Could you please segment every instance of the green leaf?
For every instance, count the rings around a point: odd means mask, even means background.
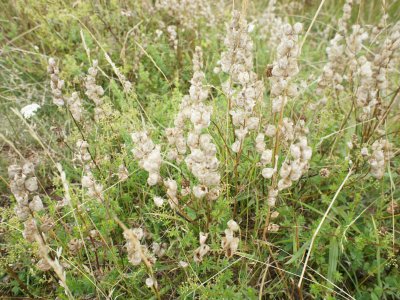
[[[303,256],[310,243],[310,240],[303,244],[303,246],[295,253],[294,254],[290,260],[285,263],[287,266],[287,264],[291,264],[295,262],[302,256]]]
[[[334,277],[337,268],[339,253],[339,248],[338,244],[337,239],[336,237],[333,237],[330,242],[329,251],[329,262],[328,273],[327,277],[330,282],[334,283],[335,279],[335,275]]]

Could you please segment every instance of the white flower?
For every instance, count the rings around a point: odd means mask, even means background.
[[[146,286],[150,288],[154,286],[154,280],[150,277],[145,280]]]
[[[274,125],[268,124],[265,130],[265,135],[269,137],[274,137],[276,133],[276,129]]]
[[[303,149],[302,150],[302,159],[306,161],[310,160],[312,155],[312,151],[311,147],[308,147],[308,146]]]
[[[24,164],[22,168],[22,173],[25,175],[33,174],[34,170],[34,166],[33,163],[29,162],[28,162]]]
[[[156,206],[158,207],[162,207],[163,203],[164,203],[164,199],[161,197],[157,196],[156,195],[153,199]]]
[[[369,153],[367,148],[365,147],[364,146],[361,150],[361,155],[364,156],[369,156]]]
[[[160,176],[158,173],[150,173],[148,179],[147,178],[147,183],[151,186],[153,186],[157,184],[159,182]]]
[[[155,185],[161,181],[160,168],[162,163],[162,159],[160,151],[161,149],[160,145],[155,145],[151,139],[150,139],[145,131],[140,132],[134,132],[132,135],[132,141],[136,144],[132,151],[134,155],[139,161],[139,166],[149,172],[149,176],[146,182],[151,186]]]
[[[187,262],[183,261],[179,261],[179,266],[183,268],[185,268],[189,266],[189,264]]]
[[[230,229],[234,232],[238,231],[240,228],[238,224],[233,220],[229,220],[227,223],[227,224],[229,228]]]
[[[264,168],[262,171],[262,176],[267,179],[273,178],[272,177],[275,171],[273,168]]]
[[[232,257],[237,250],[239,245],[239,241],[240,241],[238,237],[234,237],[234,232],[238,231],[240,229],[238,224],[233,220],[229,220],[227,224],[229,228],[225,230],[225,235],[226,236],[221,239],[221,245],[222,247],[225,251],[225,253],[228,258]]]
[[[267,149],[263,151],[261,155],[261,159],[260,159],[263,165],[271,163],[272,159],[272,150],[268,149]]]
[[[203,259],[204,256],[209,252],[210,248],[211,247],[205,244],[202,244],[195,250],[193,258],[196,263],[200,263]]]
[[[22,112],[21,113],[25,119],[28,119],[35,115],[37,110],[41,107],[40,105],[36,103],[32,103],[22,108],[20,112]]]
[[[292,181],[290,179],[286,178],[284,179],[282,179],[278,181],[278,190],[280,191],[284,189],[288,189],[287,188],[291,187],[292,183]]]
[[[303,27],[302,23],[295,23],[293,26],[293,28],[295,32],[295,33],[300,34],[303,28]]]
[[[206,233],[200,232],[199,237],[199,241],[202,246],[203,243],[204,245],[208,237],[208,233]]]
[[[120,181],[124,181],[128,179],[129,175],[129,172],[126,167],[122,164],[121,164],[118,169],[118,178]]]
[[[28,179],[25,182],[25,187],[28,191],[32,192],[37,190],[38,188],[37,178],[36,177],[32,177]]]
[[[33,211],[35,211],[37,212],[42,210],[43,209],[43,205],[42,201],[40,197],[36,195],[37,196],[34,196],[32,200],[29,204],[29,208]]]
[[[14,179],[17,174],[21,171],[21,167],[17,165],[10,165],[8,168],[8,174],[10,178],[10,179]]]
[[[153,242],[152,245],[153,254],[157,256],[158,257],[163,257],[167,249],[167,244],[165,243],[161,243]]]
[[[241,144],[239,140],[238,140],[234,142],[231,147],[233,152],[237,153],[238,152],[239,152]]]
[[[142,228],[138,227],[139,228],[134,228],[132,229],[132,233],[136,236],[138,240],[141,240],[144,236],[144,232]]]
[[[243,84],[247,83],[250,79],[250,76],[248,72],[241,72],[240,74],[239,72],[238,78],[239,82]]]
[[[200,199],[204,197],[207,193],[207,189],[203,186],[196,186],[194,187],[193,188],[193,193],[196,198]]]
[[[292,169],[291,165],[286,162],[284,162],[281,167],[280,171],[280,175],[282,178],[286,178],[289,177],[290,173],[292,170]]]
[[[247,121],[247,125],[248,129],[253,130],[255,130],[258,126],[259,122],[259,118],[257,117],[250,117]]]
[[[88,188],[92,187],[94,183],[93,182],[92,178],[89,176],[85,176],[87,175],[83,176],[82,175],[81,181],[82,187],[87,188]]]
[[[297,145],[294,144],[290,146],[291,155],[292,155],[294,159],[296,159],[300,158],[301,154],[300,147]]]

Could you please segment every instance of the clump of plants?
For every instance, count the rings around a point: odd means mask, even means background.
[[[398,254],[399,115],[400,22],[396,20],[396,4],[384,6],[377,21],[363,15],[366,4],[348,0],[339,6],[317,7],[289,2],[249,3],[210,3],[206,1],[143,1],[131,5],[112,2],[105,4],[52,4],[43,14],[36,11],[44,3],[8,4],[18,16],[26,15],[33,23],[47,15],[49,23],[37,28],[44,44],[38,47],[37,70],[28,75],[41,79],[29,103],[6,106],[7,130],[2,135],[5,173],[2,177],[5,200],[1,210],[0,287],[6,296],[71,299],[181,299],[270,299],[394,299],[400,297]],[[56,42],[55,30],[67,22],[72,22],[70,31],[60,31],[71,38],[64,48]],[[321,30],[328,22],[320,10],[340,11],[340,17],[333,17],[327,30]],[[17,48],[4,49],[6,59],[22,61]],[[312,16],[306,20],[277,13],[300,11]],[[28,79],[19,74],[23,96]],[[3,93],[17,98],[21,96],[10,88]],[[16,82],[6,79],[10,87]]]

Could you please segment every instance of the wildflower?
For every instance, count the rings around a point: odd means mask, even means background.
[[[223,91],[231,101],[230,113],[235,130],[235,140],[231,147],[233,152],[238,153],[242,147],[245,138],[251,130],[255,130],[258,127],[259,121],[258,117],[254,116],[254,107],[262,96],[263,88],[262,82],[257,79],[257,75],[253,70],[253,43],[247,31],[248,27],[246,21],[239,11],[234,11],[230,25],[227,25],[227,33],[224,41],[227,51],[223,52],[219,64],[222,71],[229,74],[229,79],[223,85]]]
[[[96,106],[100,106],[103,102],[102,97],[104,95],[104,91],[102,87],[98,85],[96,85],[96,78],[98,71],[98,61],[94,60],[92,65],[93,66],[89,68],[88,73],[85,79],[85,89],[86,89],[85,93],[88,97],[88,98],[94,102]]]
[[[88,98],[94,102],[95,106],[94,113],[95,111],[95,120],[98,121],[103,117],[105,113],[103,107],[102,108],[103,102],[103,98],[104,92],[103,88],[99,85],[96,84],[96,78],[98,71],[98,61],[94,60],[91,67],[89,68],[88,73],[85,79],[85,89],[86,89],[85,93]]]
[[[39,110],[41,106],[40,105],[36,103],[32,103],[32,104],[27,105],[22,108],[20,112],[22,112],[21,113],[25,119],[29,119],[30,118],[36,114],[37,110]]]
[[[164,185],[167,189],[168,201],[172,209],[176,208],[178,206],[177,189],[177,184],[175,180],[171,179],[168,179],[164,181]]]
[[[81,181],[82,187],[87,189],[87,194],[89,197],[96,198],[99,202],[103,202],[104,201],[103,192],[103,186],[96,181],[91,171],[87,170],[85,175],[83,176],[82,177]]]
[[[156,282],[153,278],[149,277],[145,280],[145,282],[147,287],[151,288],[156,285]]]
[[[270,189],[268,193],[268,199],[267,197],[268,206],[271,207],[275,207],[276,202],[278,194],[278,190],[276,189]]]
[[[175,25],[171,25],[167,27],[167,29],[169,40],[175,51],[178,47],[177,30],[176,32],[177,29]]]
[[[263,168],[262,171],[262,176],[267,179],[273,178],[272,177],[275,172],[275,169],[273,168]]]
[[[265,129],[265,135],[269,137],[274,137],[276,133],[276,127],[274,125],[270,124],[268,124]]]
[[[276,14],[276,4],[277,0],[270,0],[266,9],[261,16],[259,21],[260,25],[260,32],[262,37],[267,40],[268,46],[272,48],[276,46],[279,42],[281,38],[281,31],[284,24],[284,20]]]
[[[241,142],[239,140],[235,141],[232,145],[231,148],[234,153],[238,153],[240,150],[241,146]]]
[[[203,83],[205,76],[202,70],[202,52],[200,47],[197,47],[193,56],[193,76],[191,80],[191,86],[189,90],[189,95],[184,96],[178,113],[175,118],[174,123],[175,127],[166,129],[168,143],[173,147],[169,152],[168,157],[180,162],[187,151],[187,145],[191,152],[185,159],[186,164],[195,177],[199,179],[200,183],[208,188],[219,184],[219,176],[217,172],[218,162],[215,156],[216,152],[216,146],[212,143],[210,135],[205,134],[201,134],[201,131],[209,126],[212,108],[204,103],[208,96],[208,90],[204,87]],[[186,139],[184,135],[186,120],[190,120],[192,126]],[[197,196],[201,198],[205,196],[200,186],[192,191],[195,191]],[[208,177],[209,183],[205,182]]]
[[[195,186],[193,189],[193,193],[196,198],[200,199],[204,197],[207,193],[207,188],[203,186]]]
[[[20,220],[25,221],[29,218],[31,211],[39,211],[44,208],[41,202],[40,197],[36,195],[32,195],[38,190],[38,183],[37,179],[34,175],[34,166],[31,162],[27,162],[21,166],[15,165],[10,165],[8,168],[8,174],[10,178],[10,189],[15,198],[17,202],[17,206],[15,208],[15,212],[17,216]],[[30,197],[31,201],[29,202]]]
[[[238,229],[240,229],[238,224],[233,220],[229,220],[227,223],[228,226],[230,230],[234,231],[235,232],[240,230]]]
[[[371,168],[371,175],[377,179],[381,179],[383,177],[385,170],[385,166],[390,159],[391,159],[393,155],[392,151],[392,147],[391,143],[386,140],[382,139],[381,139],[374,142],[371,147],[372,151],[372,153],[369,159],[369,163]]]
[[[287,101],[287,98],[296,96],[297,92],[297,86],[292,81],[292,79],[299,71],[297,60],[300,50],[298,44],[298,36],[302,30],[302,24],[296,23],[293,27],[289,24],[285,24],[283,28],[283,35],[280,43],[277,49],[277,57],[273,64],[271,80],[272,113],[278,113],[283,109]]]
[[[359,64],[357,60],[357,55],[360,51],[361,50],[363,45],[363,41],[367,39],[368,37],[368,33],[359,25],[357,24],[352,26],[352,31],[350,35],[349,35],[345,38],[346,42],[346,46],[345,51],[348,67],[351,73],[355,74],[358,69]]]
[[[33,192],[37,190],[38,189],[38,185],[36,177],[31,177],[25,180],[25,187],[29,192]]]
[[[364,120],[367,116],[375,106],[376,102],[376,92],[373,90],[375,81],[373,78],[373,74],[371,64],[365,57],[361,57],[358,62],[362,64],[359,71],[360,73],[360,84],[357,90],[356,94],[357,100],[356,102],[358,107],[363,107],[363,116]]]
[[[129,176],[129,172],[126,167],[122,164],[118,167],[118,179],[121,181],[125,181],[127,180]]]
[[[43,204],[41,198],[37,195],[35,195],[32,200],[29,204],[29,208],[33,211],[37,212],[43,210]]]
[[[294,124],[292,120],[288,118],[283,118],[281,128],[279,128],[280,132],[280,137],[282,141],[282,143],[287,144],[293,140],[295,136],[295,128]],[[303,123],[304,123],[304,121],[300,122]]]
[[[384,41],[380,50],[374,57],[372,67],[374,75],[372,76],[377,80],[376,87],[384,93],[388,85],[387,74],[389,67],[390,63],[393,61],[395,52],[400,49],[400,22],[397,22],[390,31]]]
[[[304,136],[308,133],[308,129],[305,126],[304,121],[299,121],[299,123],[296,127],[293,135],[297,135],[295,140],[296,142],[291,145],[290,148],[291,159],[286,159],[283,163],[280,169],[279,174],[281,179],[278,182],[278,191],[291,187],[293,181],[299,180],[302,175],[308,170],[309,166],[309,161],[312,155],[312,149],[308,145],[306,136]]]
[[[76,121],[80,121],[82,116],[82,105],[81,101],[77,92],[73,92],[71,96],[72,97],[67,98],[66,102],[68,106],[68,108],[72,116]]]
[[[216,157],[217,150],[210,135],[201,133],[203,129],[209,127],[212,108],[204,103],[208,96],[208,91],[203,85],[203,81],[205,76],[202,70],[202,52],[200,47],[197,47],[193,57],[193,76],[191,80],[191,85],[188,96],[183,97],[179,112],[175,118],[174,123],[175,127],[166,129],[167,140],[169,144],[174,147],[169,153],[169,158],[175,159],[179,162],[187,151],[187,146],[191,150],[184,160],[187,166],[192,173],[198,180],[199,184],[193,187],[193,192],[196,198],[205,198],[203,197],[214,198],[219,194],[218,189],[220,182],[220,176],[218,172],[219,161]],[[189,119],[192,125],[186,139],[184,134],[185,130],[185,121]],[[212,191],[212,195],[207,194]]]
[[[27,162],[22,165],[22,173],[26,176],[30,175],[34,173],[34,166],[32,162]]]
[[[209,252],[210,248],[207,244],[205,244],[206,241],[208,237],[208,233],[206,233],[200,232],[199,238],[200,244],[200,246],[195,250],[194,255],[194,261],[198,263],[202,261],[204,256]]]
[[[346,144],[349,149],[351,150],[355,147],[354,146],[352,141],[348,141]]]
[[[187,262],[183,261],[179,261],[179,266],[183,268],[185,268],[189,266],[189,264]]]
[[[272,150],[268,149],[264,150],[261,154],[261,156],[260,161],[262,165],[270,164],[272,160]]]
[[[256,150],[260,155],[265,149],[265,140],[264,142],[265,135],[261,133],[260,132],[257,136],[255,142],[256,140]]]
[[[86,141],[80,140],[79,139],[76,143],[77,152],[75,155],[75,159],[77,160],[84,165],[89,161],[91,160],[91,156],[89,150],[89,145]]]
[[[32,242],[35,241],[35,236],[37,233],[37,226],[36,221],[34,218],[30,218],[24,222],[24,227],[23,236],[28,242]]]
[[[272,224],[272,223],[268,225],[268,231],[271,232],[278,232],[280,228],[280,226],[276,224]]]
[[[368,157],[369,156],[369,152],[367,147],[363,147],[361,150],[361,155],[365,157]]]
[[[233,220],[229,220],[227,224],[229,228],[225,230],[225,237],[222,238],[221,245],[224,250],[226,255],[228,258],[232,257],[237,250],[240,241],[238,237],[234,237],[234,233],[238,231],[239,231],[239,227],[237,223]]]
[[[353,0],[346,0],[346,1],[343,7],[343,15],[338,21],[339,26],[339,30],[331,40],[330,39],[329,45],[326,50],[328,57],[328,63],[323,67],[323,71],[318,79],[318,83],[317,94],[323,94],[327,87],[333,85],[334,89],[339,91],[343,89],[342,83],[343,79],[342,75],[347,64],[348,57],[345,54],[346,47],[345,42],[346,42],[345,38],[347,34],[347,23],[351,16],[352,4]]]
[[[156,195],[153,199],[156,206],[158,207],[162,207],[164,203],[164,199],[161,197],[157,196]]]
[[[159,145],[155,145],[152,140],[148,137],[147,133],[143,131],[144,132],[136,132],[132,134],[132,139],[135,145],[135,147],[132,151],[135,157],[135,158],[139,160],[139,166],[148,172],[149,176],[147,182],[151,186],[156,185],[161,179],[160,173],[160,169],[162,161],[161,154],[160,152],[161,148]]]
[[[135,228],[133,229],[129,229],[125,230],[123,234],[126,240],[127,241],[126,246],[127,249],[129,262],[133,265],[139,265],[142,261],[143,258],[148,257],[146,254],[145,247],[140,244],[140,241],[143,237],[143,230],[140,228]]]
[[[55,58],[50,58],[48,62],[48,69],[47,69],[50,76],[51,82],[51,89],[53,97],[53,103],[58,106],[62,106],[66,103],[64,103],[64,98],[62,93],[62,89],[64,86],[64,81],[59,78],[59,70],[54,59]]]
[[[158,257],[163,257],[167,249],[167,244],[165,243],[161,243],[153,242],[152,245],[153,254],[157,256]]]

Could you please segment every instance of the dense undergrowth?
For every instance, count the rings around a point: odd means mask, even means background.
[[[399,175],[400,1],[200,1],[145,0],[135,1],[80,1],[8,0],[0,2],[0,126],[1,130],[0,183],[0,296],[59,299],[399,299]]]

